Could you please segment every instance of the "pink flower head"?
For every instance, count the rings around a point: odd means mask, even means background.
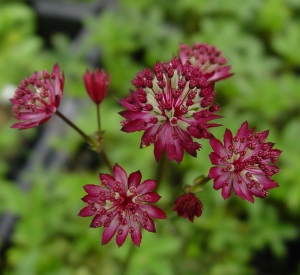
[[[217,81],[228,78],[234,74],[228,72],[232,68],[229,66],[224,66],[227,62],[226,58],[220,53],[222,52],[218,50],[213,46],[202,43],[195,43],[193,47],[188,46],[190,45],[179,44],[179,55],[182,62],[184,64],[189,60],[193,66],[199,66],[203,73],[208,75],[208,81]]]
[[[182,216],[184,218],[188,218],[192,223],[193,221],[195,216],[200,217],[202,213],[203,207],[201,201],[197,198],[195,194],[191,192],[188,192],[188,193],[180,195],[177,199],[174,206],[173,211],[177,211],[178,216]]]
[[[56,111],[59,105],[63,95],[64,81],[64,74],[60,75],[60,69],[58,64],[55,64],[51,74],[44,70],[33,74],[28,78],[23,79],[17,89],[14,96],[11,100],[13,104],[12,109],[16,118],[21,121],[11,126],[11,128],[25,129],[34,127],[42,124],[48,121]]]
[[[183,65],[178,59],[173,58],[171,62],[159,62],[154,65],[154,76],[150,69],[145,69],[137,74],[132,82],[136,89],[135,91],[131,90],[129,95],[119,101],[127,110],[119,112],[126,120],[122,121],[122,131],[126,132],[145,131],[141,139],[141,148],[146,147],[154,143],[154,154],[157,162],[161,157],[164,150],[171,161],[175,160],[179,163],[182,161],[184,149],[195,158],[197,151],[201,146],[198,142],[193,142],[192,137],[199,138],[209,138],[211,135],[208,128],[220,125],[218,124],[208,124],[209,121],[221,117],[213,113],[219,110],[218,104],[212,104],[215,96],[214,87],[214,83],[209,83],[199,68],[192,66],[188,61]]]
[[[83,76],[83,79],[85,87],[90,97],[94,102],[94,103],[98,105],[102,102],[106,95],[110,82],[110,75],[108,74],[103,70],[96,69],[94,73],[91,73],[88,69]]]
[[[211,161],[215,166],[210,169],[209,173],[209,177],[214,179],[214,189],[218,190],[222,187],[222,195],[224,199],[230,198],[232,187],[236,195],[251,202],[255,202],[253,196],[263,198],[267,196],[269,189],[279,186],[271,177],[279,172],[279,168],[273,164],[277,164],[278,158],[282,151],[276,149],[272,149],[275,143],[265,142],[268,135],[269,131],[265,131],[260,133],[254,133],[254,129],[248,129],[248,123],[244,122],[238,131],[236,136],[233,138],[231,131],[226,129],[224,136],[224,146],[220,141],[215,138],[211,139],[210,143],[214,151],[209,156]]]
[[[107,244],[117,232],[116,238],[116,242],[119,247],[122,246],[129,232],[132,240],[136,246],[139,246],[142,238],[140,226],[150,232],[155,232],[155,225],[152,218],[165,219],[166,215],[162,210],[150,204],[156,202],[161,198],[158,194],[152,191],[156,186],[155,180],[147,180],[141,183],[141,175],[140,171],[134,172],[127,177],[125,170],[116,163],[113,168],[113,176],[100,173],[101,186],[89,184],[83,187],[88,194],[81,200],[89,204],[80,211],[79,216],[85,217],[88,216],[95,216],[92,221],[90,226],[95,228],[103,226],[105,229],[102,238],[102,245]]]

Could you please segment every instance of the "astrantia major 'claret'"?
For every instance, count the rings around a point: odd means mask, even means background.
[[[132,82],[136,89],[123,99],[118,100],[127,110],[119,112],[125,119],[122,123],[122,131],[126,132],[145,131],[141,139],[141,147],[147,147],[153,143],[155,159],[159,161],[164,151],[170,161],[176,160],[179,164],[182,161],[184,150],[193,156],[197,156],[197,150],[201,148],[200,144],[193,141],[192,137],[197,138],[210,138],[211,134],[208,129],[220,125],[212,123],[208,124],[209,121],[221,117],[215,114],[219,109],[219,105],[213,103],[215,95],[214,87],[214,83],[209,83],[206,76],[202,73],[200,69],[191,65],[189,60],[183,65],[178,58],[173,58],[171,62],[159,62],[154,65],[154,73],[149,69],[145,69],[137,74]]]

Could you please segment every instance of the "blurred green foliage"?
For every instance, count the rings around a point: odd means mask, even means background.
[[[121,109],[114,98],[124,97],[132,86],[130,82],[138,71],[146,67],[151,67],[157,60],[168,60],[177,53],[179,43],[205,42],[214,45],[224,53],[235,74],[232,78],[216,84],[217,100],[222,107],[221,114],[225,116],[220,121],[224,126],[213,130],[217,138],[222,138],[225,127],[235,132],[245,120],[259,131],[270,129],[269,141],[276,142],[276,148],[283,150],[279,165],[282,171],[275,177],[281,186],[271,191],[268,199],[257,199],[254,205],[234,196],[224,202],[219,191],[212,190],[211,183],[207,183],[200,197],[204,206],[204,213],[191,224],[188,220],[179,218],[171,211],[173,202],[184,184],[190,184],[199,174],[207,174],[210,167],[208,142],[204,140],[197,159],[187,156],[179,167],[176,163],[169,164],[160,192],[162,199],[159,206],[168,210],[168,220],[157,222],[157,234],[144,233],[141,248],[132,250],[130,240],[119,250],[113,242],[103,247],[100,246],[101,230],[88,228],[90,219],[83,219],[76,216],[84,204],[78,199],[84,195],[82,185],[99,182],[97,172],[108,171],[101,165],[95,169],[88,169],[78,166],[49,169],[40,165],[23,176],[33,185],[28,192],[21,191],[6,177],[12,163],[7,161],[25,151],[30,156],[30,151],[22,146],[22,140],[31,138],[36,130],[20,131],[8,129],[12,122],[11,117],[1,125],[0,146],[2,157],[0,163],[0,211],[7,211],[18,214],[19,219],[12,238],[12,246],[6,251],[0,267],[5,275],[43,274],[48,275],[57,274],[61,275],[120,274],[127,267],[127,274],[203,274],[208,275],[275,274],[300,274],[300,258],[287,267],[288,258],[300,252],[288,250],[287,243],[299,241],[300,209],[300,181],[298,175],[300,164],[300,76],[300,2],[296,0],[249,0],[243,1],[201,0],[179,0],[169,1],[147,0],[124,0],[118,2],[116,8],[103,10],[97,17],[86,18],[83,23],[89,32],[75,51],[69,38],[59,33],[52,38],[52,50],[45,49],[42,39],[36,35],[36,15],[32,9],[18,1],[0,6],[0,91],[8,84],[18,85],[19,81],[36,70],[49,69],[58,61],[66,76],[65,98],[70,96],[84,99],[86,96],[81,79],[86,67],[85,54],[96,46],[100,49],[104,68],[111,73],[110,93],[101,110],[105,137],[104,146],[112,162],[117,162],[129,172],[141,170],[144,179],[155,176],[156,164],[153,159],[153,148],[139,149],[141,133],[126,134],[119,131],[121,119],[117,113]],[[65,133],[64,138],[58,137],[51,141],[50,146],[67,153],[74,162],[84,163],[85,159],[78,156],[80,142],[71,129]],[[96,121],[94,105],[90,105],[79,110],[75,122],[90,135],[95,131]],[[267,252],[269,259],[257,257]]]

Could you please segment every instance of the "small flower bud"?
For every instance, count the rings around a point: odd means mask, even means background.
[[[195,216],[200,217],[202,213],[203,207],[202,203],[201,202],[196,196],[194,193],[188,192],[188,193],[180,195],[177,199],[174,206],[173,211],[176,211],[178,215],[189,219],[192,223],[193,221]]]
[[[90,97],[94,102],[94,103],[98,105],[102,102],[105,97],[107,93],[108,87],[110,83],[110,75],[108,74],[103,70],[96,69],[94,73],[92,73],[88,70],[85,71],[87,72],[83,75],[83,79],[85,87]]]

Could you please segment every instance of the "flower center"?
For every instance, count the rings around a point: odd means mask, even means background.
[[[175,117],[173,117],[169,119],[171,127],[172,126],[177,126],[177,121],[179,120]]]

